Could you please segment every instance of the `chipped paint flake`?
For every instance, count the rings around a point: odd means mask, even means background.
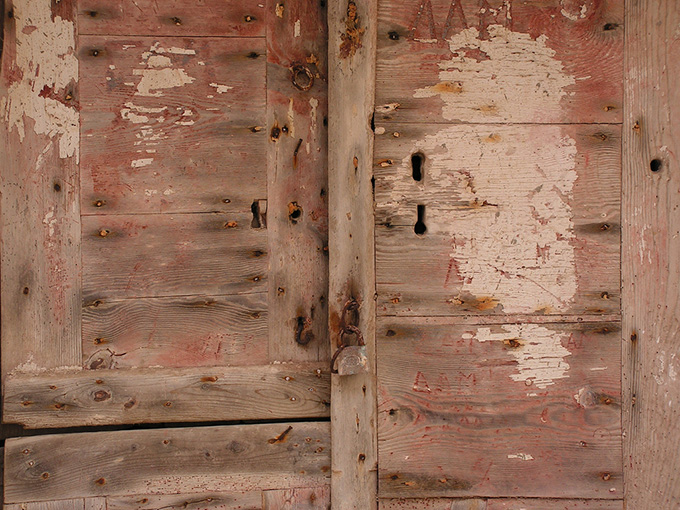
[[[509,377],[514,381],[520,381],[538,388],[543,389],[555,384],[555,380],[567,378],[567,373],[570,367],[565,358],[572,354],[564,346],[568,339],[568,334],[553,330],[537,324],[514,324],[512,325],[503,325],[493,329],[489,327],[482,327],[478,329],[475,335],[476,340],[480,342],[496,341],[501,342],[516,340],[521,345],[510,351],[517,362],[517,371]]]
[[[294,27],[294,36],[296,37],[300,37],[301,35],[301,22],[299,18],[298,20],[296,20]]]
[[[30,127],[37,135],[44,135],[58,143],[59,158],[79,157],[79,115],[76,109],[55,98],[66,95],[66,89],[78,81],[78,63],[75,53],[75,30],[73,22],[63,19],[59,16],[52,17],[51,3],[43,1],[15,1],[14,12],[17,38],[15,66],[19,71],[20,80],[10,83],[6,98],[2,98],[0,109],[9,130],[16,129],[22,141],[25,136],[25,130]]]
[[[231,86],[214,83],[210,83],[210,86],[215,88],[218,94],[223,94],[234,88]]]
[[[151,164],[155,160],[152,158],[142,158],[144,159],[139,159],[131,161],[131,167],[134,168],[138,168],[147,166]]]
[[[518,453],[516,454],[508,454],[507,457],[509,459],[516,459],[524,461],[531,461],[535,459],[532,455],[524,453]]]
[[[442,114],[446,120],[477,121],[481,112],[492,121],[509,120],[516,122],[540,122],[541,118],[536,116],[536,112],[544,112],[545,118],[550,118],[551,113],[560,109],[560,102],[568,93],[567,88],[576,83],[575,78],[565,73],[562,63],[555,57],[556,53],[547,43],[547,38],[544,34],[533,40],[529,34],[514,32],[500,25],[488,26],[489,40],[480,38],[478,28],[471,27],[452,36],[448,41],[453,58],[440,63],[439,83],[414,91],[415,98],[440,97],[443,103]]]

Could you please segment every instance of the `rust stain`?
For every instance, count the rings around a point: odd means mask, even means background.
[[[292,426],[288,426],[283,432],[274,438],[269,439],[267,443],[272,444],[282,443],[286,441],[287,439],[288,434],[292,431],[293,427]]]
[[[366,29],[360,27],[360,20],[357,11],[357,6],[355,2],[349,0],[347,10],[347,17],[345,21],[346,29],[345,33],[341,34],[340,57],[344,59],[355,56],[357,50],[362,47],[362,37]]]
[[[459,94],[463,92],[463,86],[462,82],[458,81],[454,82],[446,81],[438,83],[430,88],[433,92],[444,93],[454,93]]]

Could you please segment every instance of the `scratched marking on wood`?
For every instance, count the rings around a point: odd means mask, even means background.
[[[321,2],[280,2],[269,0],[267,5],[267,95],[268,175],[268,229],[271,260],[269,289],[270,301],[270,357],[272,361],[329,359],[327,296],[328,283],[327,124],[327,43],[326,10]]]
[[[89,214],[116,213],[227,211],[250,211],[252,206],[266,197],[265,128],[265,44],[260,39],[80,37],[83,80],[81,99],[83,125],[81,177],[84,213]]]
[[[4,4],[3,24],[2,78],[0,82],[0,140],[2,191],[2,357],[3,377],[19,365],[53,367],[76,365],[80,356],[79,328],[80,318],[80,253],[79,196],[77,173],[79,134],[79,121],[77,92],[78,64],[75,54],[75,25],[73,21],[73,3],[66,0],[53,8],[49,1],[18,0]]]
[[[623,0],[594,1],[534,0],[526,2],[503,0],[411,0],[404,2],[380,1],[376,112],[381,120],[421,122],[621,122],[622,88]]]
[[[264,491],[264,503],[263,510],[331,510],[330,493],[330,486],[322,486],[311,488],[297,488],[284,490]]]
[[[620,414],[619,324],[513,324],[486,326],[443,324],[423,326],[418,318],[381,318],[378,331],[380,491],[385,497],[480,496],[573,497],[618,498],[622,497]]]
[[[203,494],[151,495],[141,495],[107,498],[107,510],[262,510],[262,502],[263,496],[261,491],[253,491],[245,493],[234,494],[216,493]]]
[[[512,313],[619,313],[619,249],[620,129],[612,126],[501,126],[418,127],[414,125],[390,124],[377,136],[375,153],[378,302],[384,314],[422,315]],[[418,221],[422,221],[426,230],[420,236],[415,232]],[[414,179],[414,163],[420,170],[419,180]],[[418,219],[418,207],[423,207],[425,217]]]
[[[189,2],[182,0],[79,0],[79,20],[81,34],[114,35],[147,35],[232,36],[251,37],[264,35],[265,25],[263,4],[256,0],[241,0],[237,2],[220,0],[204,0]]]

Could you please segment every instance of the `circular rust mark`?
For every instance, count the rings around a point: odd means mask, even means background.
[[[296,65],[291,69],[292,77],[292,82],[294,86],[298,89],[302,91],[307,91],[311,89],[314,83],[314,76],[311,70],[307,66],[301,65]]]
[[[103,390],[99,390],[94,393],[94,400],[97,402],[102,402],[107,400],[111,398],[111,394],[107,391]]]
[[[102,486],[106,484],[106,481],[103,477],[98,479],[94,482],[98,485]]]
[[[102,207],[107,203],[103,200],[95,200],[93,203],[94,206],[98,208]]]
[[[23,292],[24,296],[25,295],[29,294],[29,289],[28,287],[24,287]]]
[[[49,478],[50,474],[48,472],[44,472],[41,474],[41,478],[44,480],[47,480]]]

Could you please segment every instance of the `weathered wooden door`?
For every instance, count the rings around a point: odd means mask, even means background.
[[[41,434],[6,441],[5,503],[30,508],[327,508],[330,471],[328,336],[327,318],[326,15],[322,2],[94,0],[14,0],[3,3],[4,33],[2,80],[3,141],[2,318],[3,420],[42,430]],[[44,434],[55,427],[63,434]]]

